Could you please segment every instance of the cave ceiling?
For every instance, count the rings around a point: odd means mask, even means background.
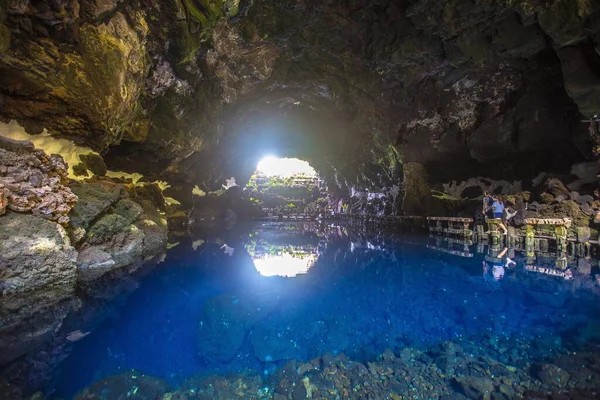
[[[600,110],[600,4],[590,0],[408,0],[404,1],[220,0],[56,0],[50,1],[0,0],[0,119],[19,121],[29,133],[49,132],[101,151],[109,167],[208,188],[220,185],[225,177],[247,178],[265,152],[306,159],[335,185],[381,186],[401,181],[403,163],[414,161],[425,165],[432,180],[443,181],[479,175],[506,178],[528,178],[541,171],[562,170],[590,156],[590,145],[583,119]]]

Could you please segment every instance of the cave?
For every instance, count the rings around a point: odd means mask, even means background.
[[[600,302],[600,3],[589,0],[0,0],[0,399],[136,399],[453,398],[596,398],[600,387]]]

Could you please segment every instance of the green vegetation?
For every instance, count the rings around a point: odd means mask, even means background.
[[[183,51],[181,63],[185,63],[195,58],[198,51],[201,47],[203,43],[211,39],[215,26],[225,18],[237,14],[237,7],[231,6],[232,1],[216,0],[181,0],[181,4],[186,15],[187,19],[186,23],[182,28],[182,37]]]
[[[300,174],[289,177],[285,177],[276,176],[270,177],[259,174],[253,174],[246,187],[251,196],[251,202],[256,205],[282,213],[306,212],[307,206],[313,202],[320,194],[318,187],[318,179],[312,176]],[[318,205],[312,205],[310,209],[317,209]]]
[[[315,186],[315,182],[310,177],[301,175],[285,178],[277,176],[265,178],[253,174],[246,187],[263,193],[287,198],[300,200],[305,199],[309,199]]]

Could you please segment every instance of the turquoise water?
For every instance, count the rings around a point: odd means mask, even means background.
[[[398,351],[407,346],[424,348],[447,341],[480,340],[493,351],[492,337],[505,336],[531,345],[493,356],[517,368],[532,359],[543,359],[559,349],[579,349],[600,339],[600,310],[597,260],[561,258],[551,254],[539,254],[534,258],[509,249],[501,260],[494,257],[502,250],[427,237],[354,233],[339,227],[325,227],[307,223],[265,223],[245,226],[227,233],[198,235],[194,242],[180,243],[161,264],[131,277],[82,289],[80,295],[84,306],[67,317],[58,336],[77,330],[91,333],[62,349],[63,360],[57,364],[44,390],[67,399],[96,380],[133,369],[162,378],[174,386],[199,373],[257,372],[267,377],[288,359],[308,360],[328,352],[345,354],[356,360],[370,361],[387,348]]]

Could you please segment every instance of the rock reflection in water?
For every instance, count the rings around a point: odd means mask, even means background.
[[[56,381],[59,366],[71,353],[74,342],[84,338],[106,320],[115,314],[125,298],[139,287],[139,279],[152,269],[135,267],[113,271],[93,282],[80,282],[76,295],[73,285],[55,286],[49,289],[2,296],[0,304],[0,381],[9,382],[24,389],[26,393],[47,387]]]

